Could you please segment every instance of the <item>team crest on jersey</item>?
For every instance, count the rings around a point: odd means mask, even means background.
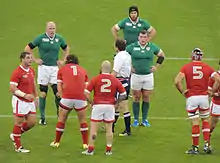
[[[136,26],[133,26],[133,28],[136,28]]]
[[[150,47],[146,47],[146,50],[149,51],[150,49]]]
[[[139,23],[136,25],[139,27],[141,27],[141,24]]]
[[[55,42],[51,41],[49,42],[52,44]]]
[[[132,26],[132,23],[126,22],[126,26]]]
[[[42,38],[42,42],[49,42],[49,38]]]
[[[55,42],[59,42],[59,39],[57,38],[55,38]]]

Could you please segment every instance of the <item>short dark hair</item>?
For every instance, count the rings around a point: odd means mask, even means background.
[[[73,54],[69,54],[66,58],[66,64],[72,63],[75,64],[79,64],[79,60],[77,56]]]
[[[115,47],[117,47],[119,51],[124,51],[126,49],[126,45],[125,40],[119,39],[117,39],[115,43]]]
[[[143,30],[138,34],[140,35],[141,34],[145,34],[149,35],[148,31],[144,29],[145,30]]]
[[[22,52],[20,55],[20,60],[24,59],[26,56],[32,54],[29,52]]]

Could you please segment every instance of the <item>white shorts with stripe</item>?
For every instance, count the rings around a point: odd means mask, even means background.
[[[28,114],[36,114],[36,110],[35,103],[33,102],[29,102],[23,101],[18,98],[15,96],[12,97],[12,102],[13,114],[17,116],[24,116]]]
[[[152,73],[145,75],[132,74],[131,77],[131,88],[134,90],[143,90],[141,89],[148,90],[153,90],[154,88],[154,74]]]
[[[189,118],[199,118],[197,117],[205,118],[209,117],[209,100],[208,95],[200,95],[196,96],[192,96],[186,99],[186,109],[188,113]]]
[[[107,123],[110,123],[114,122],[115,118],[115,109],[114,105],[102,104],[95,104],[97,105],[93,105],[92,108],[91,117],[91,121],[96,122],[101,122],[103,121]]]
[[[81,110],[85,109],[87,105],[87,101],[75,99],[70,99],[62,98],[60,101],[60,107],[67,110],[72,110],[73,108],[78,111]]]
[[[38,76],[37,80],[38,84],[46,85],[51,84],[57,84],[57,80],[58,66],[53,66],[39,65],[38,68]]]
[[[210,112],[211,116],[220,116],[220,105],[216,104],[211,101],[210,106]]]

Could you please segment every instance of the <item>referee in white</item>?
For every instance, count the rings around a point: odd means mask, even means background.
[[[113,124],[113,126],[112,131],[114,132],[115,125],[120,115],[120,113],[123,113],[124,117],[125,129],[122,133],[119,134],[119,136],[129,136],[131,133],[131,117],[128,105],[128,97],[130,90],[129,78],[131,73],[131,58],[130,54],[125,51],[126,47],[126,44],[124,40],[119,40],[121,39],[117,40],[116,39],[115,45],[116,53],[117,53],[115,57],[114,58],[114,63],[113,68],[112,75],[119,79],[119,80],[123,85],[126,90],[127,94],[127,98],[119,103],[115,113],[115,121]]]

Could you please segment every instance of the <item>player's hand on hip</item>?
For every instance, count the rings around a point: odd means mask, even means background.
[[[157,69],[157,67],[156,66],[152,66],[151,68],[151,72],[155,72]]]
[[[30,94],[27,94],[23,97],[27,100],[32,101],[35,99],[34,95]]]
[[[43,64],[43,60],[39,58],[37,58],[36,60],[35,58],[35,63],[39,64],[37,65],[42,65]]]
[[[58,60],[57,63],[58,66],[61,67],[65,64],[65,62],[60,60]]]
[[[186,97],[187,92],[188,94],[188,89],[184,90],[182,94],[184,94],[182,95]]]
[[[132,66],[131,69],[131,73],[135,73],[135,70]]]

